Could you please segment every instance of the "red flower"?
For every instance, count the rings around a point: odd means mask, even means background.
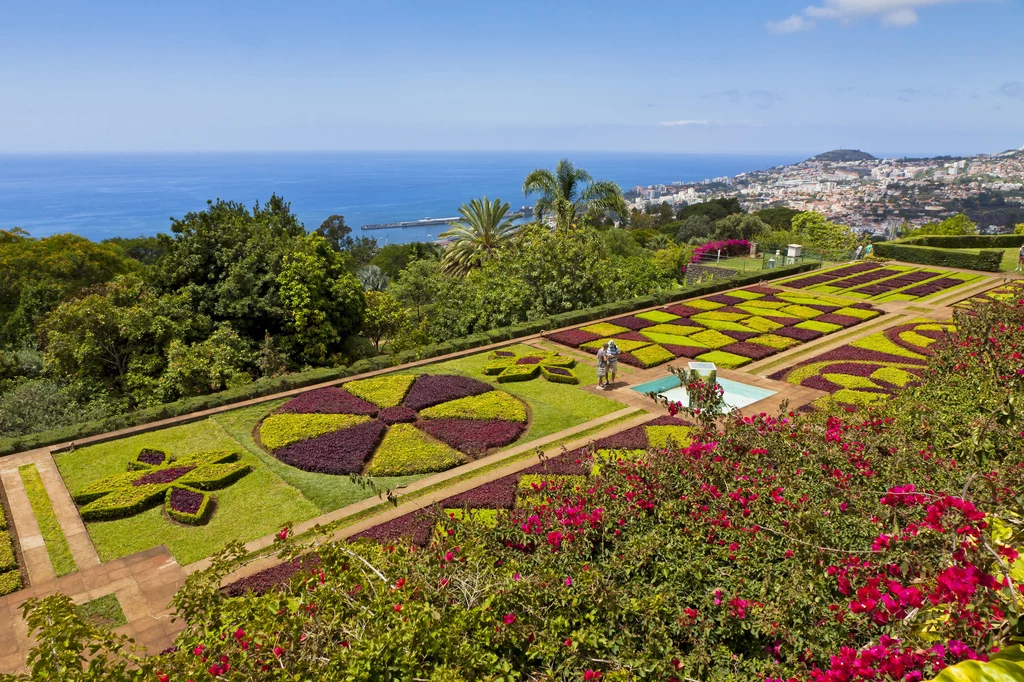
[[[289,535],[289,531],[288,527],[283,527],[277,534],[277,538],[282,541],[286,540]]]
[[[402,604],[395,604],[394,606],[394,610],[395,612],[399,612],[403,609]]]
[[[601,678],[601,674],[600,672],[588,669],[584,674],[584,680],[597,680]]]
[[[503,620],[506,625],[512,625],[516,620],[517,618],[514,614],[510,613],[504,616]]]
[[[283,655],[284,651],[283,647],[278,646],[273,649],[273,654],[274,652],[275,657],[279,658]]]

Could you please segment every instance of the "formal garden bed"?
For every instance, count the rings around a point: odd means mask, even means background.
[[[23,582],[16,550],[17,542],[15,531],[8,518],[6,503],[6,498],[0,484],[0,596],[14,592],[22,588]]]
[[[681,357],[710,362],[727,369],[738,368],[795,346],[859,324],[883,314],[870,304],[827,295],[785,291],[774,287],[756,286],[670,305],[659,309],[546,335],[550,340],[563,345],[594,353],[605,343],[614,339],[621,352],[619,358],[622,363],[642,368],[654,367]]]
[[[958,302],[954,307],[963,310],[970,310],[981,304],[996,302],[1007,303],[1011,303],[1019,299],[1024,298],[1024,280],[1012,280],[965,301]]]
[[[864,351],[917,360],[918,379],[854,413],[828,406],[814,413],[735,417],[709,430],[668,418],[629,430],[375,527],[348,542],[323,544],[300,560],[303,547],[281,540],[287,563],[222,592],[214,588],[244,560],[227,560],[187,588],[180,601],[192,614],[176,650],[145,663],[147,672],[199,679],[212,665],[242,677],[272,671],[300,679],[328,669],[357,679],[386,661],[395,679],[479,679],[506,674],[569,680],[809,680],[814,682],[911,681],[932,679],[947,667],[1012,649],[1022,565],[1019,492],[1024,485],[1024,415],[1010,408],[1024,391],[1024,307],[957,317],[957,343],[918,343],[939,331],[924,320],[874,339]]]
[[[868,405],[885,400],[894,393],[918,382],[928,363],[928,358],[934,354],[933,346],[947,339],[955,329],[951,323],[921,318],[896,325],[772,374],[769,378],[824,391],[830,394],[830,398],[817,401],[815,406],[820,407],[829,399],[848,408]]]
[[[247,541],[276,532],[282,525],[301,522],[376,495],[375,490],[393,489],[486,453],[541,438],[621,409],[624,404],[580,390],[576,385],[545,380],[500,383],[484,370],[495,358],[483,351],[467,357],[344,385],[228,412],[201,421],[56,454],[55,460],[68,488],[75,495],[94,545],[104,562],[164,544],[182,565],[206,558],[232,540]],[[188,457],[217,452],[232,453],[232,464],[247,473],[219,490],[196,486]],[[508,351],[520,358],[532,353],[549,358],[556,354],[523,345],[511,345]],[[540,367],[549,371],[574,364],[568,357]],[[371,475],[375,488],[349,477],[350,473]],[[159,483],[134,485],[155,472],[163,472]],[[103,515],[103,507],[115,506],[118,513]],[[590,377],[576,380],[585,385],[593,382]],[[133,513],[121,513],[128,505]]]
[[[791,278],[780,280],[779,284],[796,289],[880,302],[923,300],[982,279],[987,275],[958,272],[932,268],[874,262],[858,262],[817,271],[810,275],[801,275]]]

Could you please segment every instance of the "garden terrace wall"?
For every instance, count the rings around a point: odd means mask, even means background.
[[[930,246],[917,245],[907,242],[876,243],[874,250],[876,255],[883,258],[890,258],[910,263],[968,269],[990,272],[999,272],[1004,252],[994,249],[966,250],[966,247],[959,249],[938,248]]]
[[[345,379],[357,375],[392,368],[408,363],[460,352],[595,320],[618,315],[759,282],[763,280],[787,277],[818,268],[820,264],[814,262],[750,274],[606,304],[587,309],[563,313],[395,354],[388,354],[358,361],[348,366],[318,369],[271,378],[260,379],[248,385],[205,396],[192,397],[126,414],[78,424],[20,437],[0,439],[0,457],[37,448],[71,442],[89,437],[232,405],[236,403],[273,396],[283,392]]]

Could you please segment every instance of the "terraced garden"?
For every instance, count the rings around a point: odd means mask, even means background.
[[[708,296],[654,310],[546,335],[550,340],[563,345],[594,353],[607,341],[614,339],[622,352],[619,359],[623,363],[643,368],[656,367],[677,358],[686,358],[709,362],[728,369],[738,368],[773,355],[781,351],[861,323],[881,315],[882,311],[868,303],[817,293],[790,292],[774,287],[755,286],[722,294]]]
[[[816,271],[809,275],[802,275],[778,281],[781,285],[810,292],[833,294],[849,298],[881,302],[926,300],[930,298],[984,278],[984,274],[963,273],[936,268],[869,262],[859,262]]]

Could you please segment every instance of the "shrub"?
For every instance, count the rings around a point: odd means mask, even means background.
[[[472,455],[480,455],[492,448],[508,445],[518,439],[527,426],[521,422],[493,420],[436,419],[424,419],[415,424],[418,428],[461,452]]]
[[[563,367],[545,365],[541,367],[541,371],[546,380],[555,383],[561,383],[574,385],[579,384],[579,379],[570,369]]]
[[[605,322],[583,327],[580,330],[603,337],[609,337],[621,333],[629,331],[628,328]]]
[[[880,257],[889,258],[912,263],[995,272],[1000,270],[1003,252],[999,250],[980,250],[976,251],[947,249],[913,245],[909,243],[890,242],[875,244],[875,251]]]
[[[511,358],[504,358],[492,360],[485,366],[484,371],[485,375],[493,376],[498,375],[507,368],[513,364],[515,364],[515,357]]]
[[[628,316],[626,317],[618,318],[611,321],[611,324],[618,326],[624,327],[630,330],[637,331],[651,326],[656,323],[649,320],[634,316]],[[666,311],[670,313],[673,311]]]
[[[150,485],[119,488],[92,501],[80,508],[79,513],[84,521],[95,521],[115,519],[135,515],[151,507],[166,494],[167,484],[150,484]]]
[[[466,461],[464,455],[444,443],[427,438],[423,433],[410,424],[398,424],[392,427],[376,451],[366,473],[371,476],[400,476],[429,473],[447,470]]]
[[[22,588],[22,582],[20,572],[16,570],[12,570],[4,573],[0,573],[0,596],[12,593],[18,591]]]
[[[9,532],[5,531],[0,531],[0,573],[6,572],[17,568],[17,563],[14,552],[11,538]]]
[[[393,407],[402,404],[410,388],[416,380],[416,376],[407,374],[391,374],[382,376],[348,382],[344,384],[344,389],[356,396],[381,408]]]
[[[201,525],[208,521],[212,508],[211,498],[208,494],[179,485],[174,485],[167,492],[165,502],[165,511],[169,517],[181,523],[192,525]]]
[[[503,391],[491,391],[484,394],[458,399],[420,411],[420,417],[430,419],[444,418],[459,419],[496,419],[508,421],[523,422],[527,421],[526,405],[511,395]]]
[[[634,359],[644,368],[650,368],[664,363],[674,359],[675,355],[658,345],[653,345],[635,350],[620,357],[630,357]]]
[[[849,307],[844,307],[835,311],[835,314],[850,317],[855,317],[861,320],[866,320],[871,319],[881,314],[880,311],[872,309],[865,309]]]
[[[718,366],[728,369],[735,369],[743,366],[751,362],[751,358],[733,354],[728,352],[720,351],[715,350],[701,355],[695,359],[704,362],[710,362],[714,363]]]
[[[777,353],[778,349],[766,345],[744,342],[738,342],[721,348],[720,351],[725,353],[739,356],[755,360],[763,359]]]
[[[237,463],[221,463],[217,464],[211,464],[195,468],[177,480],[177,483],[204,490],[211,490],[226,487],[249,473],[251,469],[248,465]]]
[[[380,442],[387,428],[380,420],[373,420],[342,431],[338,431],[288,446],[273,453],[275,457],[286,464],[309,472],[342,475],[361,473],[364,465]]]
[[[159,450],[147,448],[143,448],[129,465],[129,470],[141,470],[165,464],[168,460],[168,456],[166,452]]]
[[[441,403],[460,398],[482,394],[492,390],[492,385],[467,377],[452,375],[421,375],[416,380],[405,399],[404,405],[418,411]]]
[[[260,439],[264,447],[271,451],[334,431],[351,427],[370,420],[369,416],[345,414],[272,414],[264,419],[259,429]]]
[[[540,366],[538,362],[537,364],[515,364],[508,367],[497,377],[497,382],[502,383],[524,381],[530,380],[536,377],[540,371]]]

